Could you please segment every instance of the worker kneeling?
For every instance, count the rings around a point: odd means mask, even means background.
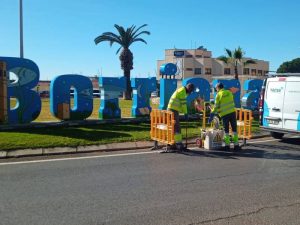
[[[230,150],[230,142],[229,129],[229,125],[230,123],[233,133],[234,151],[239,150],[239,147],[237,131],[237,124],[235,108],[233,95],[231,91],[227,90],[225,90],[223,85],[222,83],[218,83],[215,87],[217,94],[215,101],[215,106],[212,110],[209,120],[210,123],[212,121],[215,113],[218,113],[222,120],[225,132],[224,140],[225,144],[225,150]]]
[[[194,84],[190,83],[178,89],[174,92],[169,101],[167,110],[172,111],[174,114],[175,123],[174,128],[174,134],[175,132],[174,138],[176,145],[176,149],[180,151],[186,150],[182,142],[182,137],[179,118],[179,113],[181,113],[185,114],[185,118],[186,122],[188,118],[187,111],[187,99],[186,99],[189,94],[193,92],[194,88]]]

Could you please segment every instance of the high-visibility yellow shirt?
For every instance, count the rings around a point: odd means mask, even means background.
[[[213,110],[212,109],[212,113],[218,113],[220,117],[222,117],[233,112],[235,112],[235,107],[233,95],[231,91],[227,90],[221,89],[217,94],[215,102],[215,106]]]
[[[181,113],[187,114],[187,102],[186,100],[187,96],[185,87],[181,87],[174,92],[169,101],[168,106],[169,109],[172,109]]]

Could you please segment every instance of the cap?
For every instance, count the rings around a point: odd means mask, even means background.
[[[223,83],[219,82],[215,85],[215,88],[219,88],[220,89],[224,88],[224,87]]]

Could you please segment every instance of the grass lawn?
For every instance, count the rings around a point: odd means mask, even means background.
[[[84,127],[56,127],[28,129],[9,131],[1,132],[0,147],[1,150],[9,150],[27,148],[54,147],[69,146],[73,147],[81,145],[90,145],[111,143],[118,142],[126,142],[133,141],[150,140],[150,125],[147,123],[141,123],[139,124],[106,124]],[[199,121],[193,121],[189,123],[188,133],[188,137],[194,137],[200,134]],[[182,129],[183,137],[185,134],[185,129],[186,123],[182,122]]]
[[[48,98],[42,98],[42,107],[41,112],[39,116],[34,122],[53,121],[60,121],[51,114],[50,109],[50,99]],[[132,100],[126,100],[120,99],[119,102],[119,106],[121,109],[121,117],[123,118],[127,117],[131,117],[131,114]],[[98,112],[100,105],[100,99],[98,98],[94,98],[93,101],[94,105],[92,115],[87,119],[98,119]],[[10,103],[12,109],[16,104],[16,100],[12,98]],[[159,106],[156,104],[151,104],[151,107],[156,108]],[[73,106],[73,99],[71,99],[71,106]]]
[[[118,142],[124,142],[135,141],[150,140],[150,127],[149,123],[142,123],[138,124],[106,124],[83,127],[57,127],[26,129],[1,132],[0,135],[0,150],[8,150],[28,148],[55,147],[69,146],[73,147],[81,145],[90,145],[111,143]],[[42,110],[40,115],[36,121],[58,121],[50,114],[50,108],[49,99],[42,99]],[[201,121],[190,121],[188,124],[188,137],[195,137],[200,135]],[[122,111],[122,117],[131,117],[131,110],[132,100],[120,100],[120,107]],[[97,119],[100,100],[95,98],[94,101],[94,108],[93,113],[89,118]],[[253,123],[252,132],[259,132],[259,128],[258,121],[254,120]],[[187,123],[181,122],[183,138],[185,136],[185,128]],[[152,106],[153,108],[157,108],[157,104]],[[12,101],[12,106],[15,104]]]

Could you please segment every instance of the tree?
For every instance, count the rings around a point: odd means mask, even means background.
[[[277,73],[300,73],[300,58],[295,58],[297,59],[293,59],[293,60],[282,63],[278,69],[277,68]]]
[[[226,55],[225,56],[221,56],[216,59],[218,59],[222,61],[227,64],[232,64],[234,67],[235,75],[235,79],[239,80],[238,75],[238,65],[239,63],[243,63],[243,66],[245,66],[248,64],[255,64],[257,63],[253,60],[248,60],[244,59],[245,52],[243,51],[241,47],[239,47],[233,51],[230,50],[225,48]]]
[[[114,27],[116,28],[118,32],[117,34],[110,32],[105,32],[99,36],[95,38],[94,42],[95,42],[96,45],[101,42],[108,41],[111,47],[114,43],[118,43],[120,46],[116,53],[117,55],[121,49],[123,49],[122,50],[119,57],[121,64],[121,68],[124,72],[124,77],[126,77],[126,90],[123,95],[123,98],[128,100],[131,99],[131,93],[132,91],[130,83],[130,72],[133,68],[133,55],[129,48],[133,42],[142,42],[146,44],[148,43],[143,39],[139,37],[140,35],[145,34],[150,35],[150,31],[139,31],[143,28],[147,26],[147,24],[145,24],[137,28],[133,25],[125,30],[122,26],[115,24]]]

